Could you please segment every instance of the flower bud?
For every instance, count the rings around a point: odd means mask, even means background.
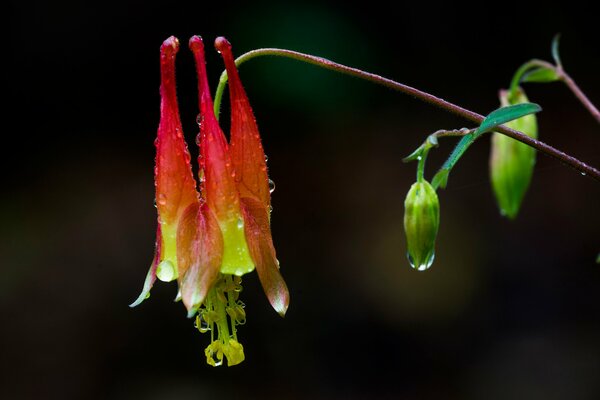
[[[412,267],[420,271],[423,271],[429,268],[433,262],[435,253],[435,242],[439,225],[439,200],[434,188],[428,182],[423,180],[422,182],[417,182],[412,185],[405,199],[405,206],[404,225],[407,241],[407,257]]]
[[[490,176],[493,189],[501,214],[511,219],[515,218],[520,208],[521,203],[530,183],[535,162],[535,149],[527,145],[502,134],[495,132],[492,137],[490,160]],[[508,127],[520,131],[533,138],[537,138],[537,121],[535,115],[531,114],[505,124]],[[501,106],[505,106],[528,102],[527,98],[523,91],[519,88],[514,96],[510,97],[507,91],[500,91]]]

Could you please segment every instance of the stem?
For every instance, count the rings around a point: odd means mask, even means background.
[[[564,70],[560,69],[559,72],[561,77],[563,81],[580,101],[584,106],[592,115],[599,124],[600,122],[600,112],[589,99],[581,90],[575,82]]]
[[[421,182],[420,183],[424,181],[424,173],[425,163],[429,150],[428,148],[427,150],[423,151],[421,155],[420,155],[418,159],[417,174],[416,179],[417,177],[417,182]]]
[[[250,51],[235,59],[237,66],[253,58],[261,56],[274,56],[285,57],[304,62],[369,81],[412,96],[420,100],[443,109],[479,125],[484,120],[484,116],[412,87],[381,76],[333,62],[324,58],[284,49],[270,48],[264,48]],[[494,130],[528,145],[543,153],[555,158],[578,171],[583,175],[589,176],[600,182],[600,171],[593,167],[555,148],[525,134],[502,125]],[[227,82],[227,75],[225,70],[221,76],[215,97],[214,108],[218,117],[224,87]]]

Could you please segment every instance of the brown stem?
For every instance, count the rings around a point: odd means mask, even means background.
[[[589,99],[582,91],[571,77],[563,70],[561,72],[562,80],[592,115],[599,124],[600,122],[600,112]]]
[[[375,83],[412,96],[420,100],[439,107],[478,124],[484,120],[484,116],[454,104],[428,93],[412,87],[378,75],[340,64],[324,58],[293,51],[284,49],[270,48],[265,48],[250,51],[237,58],[235,63],[238,65],[252,58],[265,55],[285,57],[301,61]],[[525,134],[502,125],[494,130],[528,145],[543,153],[548,155],[575,169],[583,175],[589,176],[600,182],[600,171],[593,167],[555,148]],[[227,80],[226,72],[223,71],[214,101],[220,100],[220,95]],[[218,112],[218,102],[215,106]]]

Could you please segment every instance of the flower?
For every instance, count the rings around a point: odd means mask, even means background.
[[[141,294],[131,307],[139,304],[147,297],[156,278],[166,281],[177,279],[180,298],[188,311],[188,317],[196,316],[196,327],[202,332],[211,332],[211,342],[205,351],[207,362],[214,366],[221,365],[226,357],[229,366],[238,364],[244,360],[243,346],[237,340],[237,326],[246,323],[245,305],[238,299],[241,288],[241,276],[256,269],[263,288],[273,308],[284,317],[289,303],[289,291],[280,273],[270,229],[270,190],[264,151],[249,101],[240,81],[229,43],[225,38],[218,38],[215,44],[223,56],[230,82],[231,116],[230,144],[226,139],[214,113],[207,77],[203,41],[198,35],[188,41],[194,55],[198,79],[200,115],[198,120],[200,131],[196,142],[200,145],[199,166],[199,194],[191,171],[190,158],[183,136],[176,99],[174,65],[179,45],[174,36],[166,40],[161,48],[161,117],[156,144],[157,150],[155,173],[159,227],[157,232],[156,251]]]

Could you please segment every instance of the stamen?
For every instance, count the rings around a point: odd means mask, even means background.
[[[223,364],[223,357],[227,358],[227,365],[231,366],[241,363],[244,359],[243,347],[237,340],[237,333],[236,326],[246,324],[245,304],[237,299],[241,288],[241,278],[230,275],[221,275],[210,290],[205,301],[198,311],[195,323],[195,327],[202,333],[211,332],[211,342],[204,351],[208,365],[219,366]]]

